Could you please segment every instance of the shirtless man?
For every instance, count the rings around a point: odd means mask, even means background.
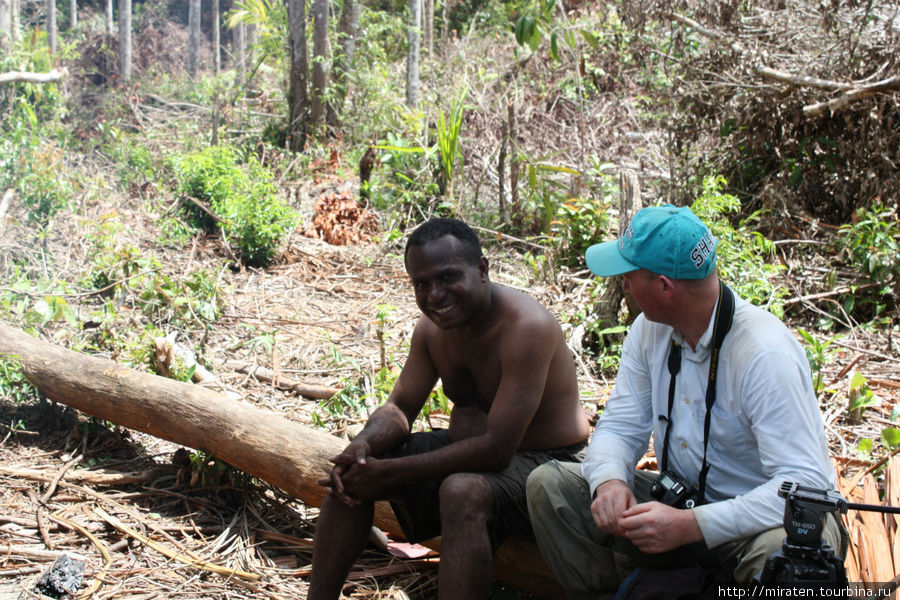
[[[338,599],[349,568],[367,543],[375,499],[389,499],[410,541],[421,541],[442,534],[438,597],[447,600],[486,598],[490,589],[493,552],[505,536],[514,532],[530,534],[525,499],[526,476],[535,466],[561,455],[580,459],[590,428],[580,404],[574,363],[557,320],[542,306],[526,294],[491,283],[478,238],[468,226],[456,219],[434,219],[417,228],[406,245],[405,265],[422,315],[413,332],[408,358],[386,403],[372,414],[362,432],[340,454],[330,459],[335,465],[329,477],[318,482],[328,488],[316,530],[309,599]],[[411,434],[411,426],[439,379],[453,405],[448,430]]]

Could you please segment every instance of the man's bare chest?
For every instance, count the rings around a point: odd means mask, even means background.
[[[501,375],[500,360],[496,353],[487,351],[483,348],[460,348],[450,349],[435,361],[444,392],[456,405],[465,405],[476,406],[488,411],[498,389]]]

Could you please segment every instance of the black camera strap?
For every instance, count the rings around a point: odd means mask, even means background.
[[[713,328],[713,334],[706,397],[706,411],[704,423],[704,443],[703,461],[699,477],[698,488],[699,496],[704,499],[706,480],[710,465],[707,461],[707,451],[711,421],[711,410],[716,398],[716,386],[719,352],[726,335],[730,329],[733,319],[735,303],[733,294],[729,287],[720,281],[720,291],[716,309],[716,315]],[[668,393],[668,413],[666,419],[666,427],[660,464],[660,473],[667,470],[669,436],[671,430],[676,378],[681,366],[681,346],[673,340],[668,359],[668,368],[670,375],[670,381]]]

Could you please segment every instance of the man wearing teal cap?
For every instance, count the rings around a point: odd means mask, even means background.
[[[623,287],[641,309],[625,339],[615,387],[597,424],[583,464],[550,462],[531,472],[527,486],[529,510],[539,547],[556,577],[572,598],[598,598],[617,589],[625,577],[638,566],[665,568],[699,565],[714,571],[720,580],[750,582],[783,542],[784,500],[776,493],[784,480],[819,489],[834,489],[835,480],[805,353],[786,327],[775,316],[734,296],[716,275],[717,239],[689,208],[666,205],[641,209],[619,239],[591,246],[586,253],[587,266],[599,277],[623,276]],[[833,515],[827,516],[824,539],[842,559],[847,547],[846,533]],[[652,435],[661,474],[634,469],[648,448]]]

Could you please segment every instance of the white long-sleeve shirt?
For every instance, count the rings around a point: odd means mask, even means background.
[[[784,480],[819,488],[835,489],[835,476],[804,350],[781,321],[769,313],[736,297],[733,323],[720,351],[716,400],[713,407],[707,457],[709,465],[705,496],[708,503],[692,509],[708,548],[783,525],[784,500],[776,492]],[[641,314],[632,325],[624,343],[616,385],[597,424],[581,470],[593,493],[597,485],[614,478],[633,486],[633,469],[648,447],[651,430],[657,455],[662,455],[670,376],[666,363],[673,339],[682,345],[682,364],[676,380],[668,453],[668,468],[697,485],[703,456],[703,428],[714,315],[694,351],[671,326],[649,321]]]

